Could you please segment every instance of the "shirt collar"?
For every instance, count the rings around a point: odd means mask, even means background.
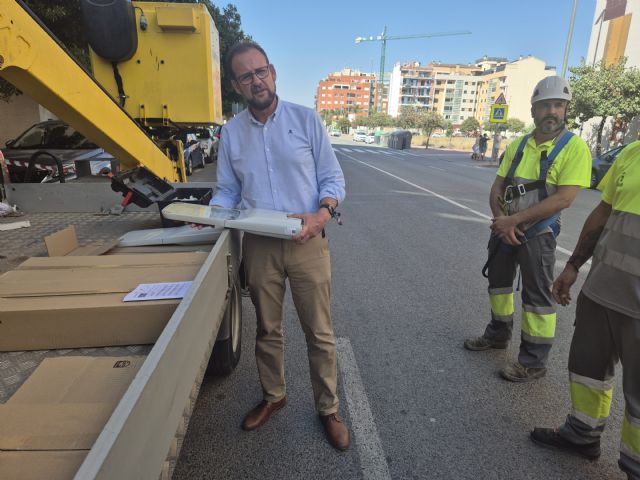
[[[283,108],[282,103],[283,103],[276,94],[277,101],[277,105],[275,111],[270,115],[269,119],[275,122]],[[251,123],[261,126],[264,125],[256,119],[253,115],[250,109],[247,107],[248,118]]]
[[[548,149],[554,146],[557,142],[567,130],[565,127],[557,136],[540,144],[536,145],[534,136],[535,130],[531,135],[527,143],[531,145],[534,149],[541,150]]]

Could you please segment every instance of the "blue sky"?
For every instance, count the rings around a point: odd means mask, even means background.
[[[511,59],[530,54],[561,70],[572,8],[573,0],[454,0],[373,1],[363,2],[327,0],[320,1],[298,0],[269,1],[247,0],[234,0],[217,5],[236,4],[242,19],[242,29],[265,48],[278,73],[277,88],[282,99],[313,107],[317,82],[328,74],[349,67],[368,72],[379,70],[381,42],[367,42],[356,45],[354,41],[357,36],[379,35],[387,24],[387,35],[405,35],[470,30],[472,35],[387,41],[385,71],[390,71],[395,62],[414,60],[424,63],[435,61],[446,63],[471,63],[485,55]],[[586,55],[595,9],[595,0],[579,0],[568,66],[579,64]]]

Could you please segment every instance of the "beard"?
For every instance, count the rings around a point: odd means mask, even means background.
[[[563,130],[565,127],[565,120],[555,116],[550,115],[543,118],[543,119],[534,121],[536,127],[542,134],[549,134],[557,132]]]
[[[259,93],[263,91],[267,91],[267,96],[262,100],[258,100],[252,97],[246,101],[252,109],[257,111],[261,111],[267,109],[273,102],[276,96],[275,89],[272,91],[266,87],[255,90],[252,88],[252,94]]]

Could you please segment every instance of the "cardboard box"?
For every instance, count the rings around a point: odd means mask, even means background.
[[[181,300],[169,300],[138,302],[122,302],[123,297],[141,283],[193,281],[208,253],[185,253],[101,256],[91,257],[46,257],[29,259],[16,269],[0,276],[0,351],[9,351],[147,344],[155,342]]]
[[[23,479],[69,479],[73,477],[146,357],[142,356],[127,357],[62,357],[45,359],[7,403],[0,406],[0,478]]]
[[[79,450],[75,451],[0,451],[0,478],[15,480],[69,480],[73,478],[87,455],[89,450]]]

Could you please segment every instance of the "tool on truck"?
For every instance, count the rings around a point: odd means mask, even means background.
[[[20,0],[0,0],[0,75],[119,160],[122,171],[112,177],[111,189],[124,195],[124,202],[143,209],[155,203],[169,203],[189,188],[173,183],[186,180],[182,143],[174,139],[182,132],[221,122],[218,38],[215,26],[204,5],[116,0],[105,2],[80,0],[90,42],[93,76],[68,53],[41,22]],[[89,436],[91,444],[73,451],[86,449],[68,473],[78,479],[95,478],[169,478],[180,443],[175,436],[184,431],[207,364],[227,373],[238,363],[240,351],[241,307],[238,278],[240,240],[238,232],[218,230],[213,240],[187,294],[175,310],[95,441]],[[7,194],[11,203],[24,203],[27,216],[34,205],[45,213],[68,206],[72,212],[91,211],[93,198],[107,193],[100,184],[71,183],[43,185],[11,185]],[[135,265],[127,265],[127,256],[120,256],[109,270],[99,266],[105,262],[94,257],[85,257],[99,267],[97,278],[104,280],[100,274],[116,267],[135,272]],[[64,282],[51,282],[46,291],[60,299],[66,292]],[[0,287],[0,298],[8,297],[11,283],[6,280]],[[44,269],[55,269],[56,258],[42,259]],[[83,287],[81,278],[73,278],[77,288]],[[93,268],[84,264],[69,271]],[[53,468],[45,475],[57,479]],[[136,261],[150,263],[141,254]],[[63,260],[64,265],[76,265],[75,261]],[[13,322],[1,322],[3,330]],[[40,187],[37,196],[31,187]],[[56,448],[46,449],[53,456]],[[28,268],[18,274],[28,275]]]

